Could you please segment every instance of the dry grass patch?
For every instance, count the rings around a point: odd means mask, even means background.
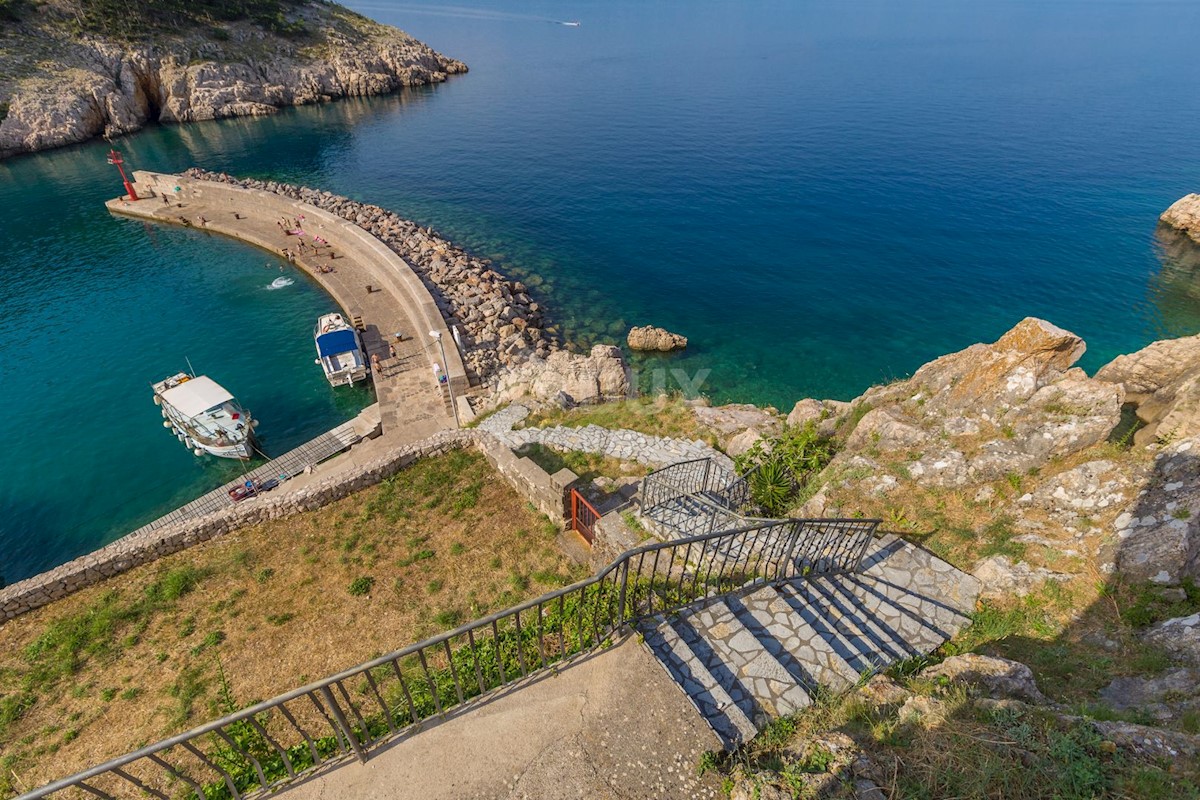
[[[222,669],[238,706],[264,699],[582,577],[554,547],[555,525],[529,508],[475,451],[460,451],[417,463],[386,482],[320,510],[233,533],[110,580],[0,626],[0,797],[15,793],[84,768],[225,713],[220,675]]]
[[[643,465],[633,462],[625,461],[601,454],[577,451],[561,451],[536,443],[530,443],[515,451],[518,456],[528,457],[549,474],[553,475],[564,468],[569,469],[585,481],[590,481],[600,477],[615,479],[632,476],[641,477],[647,473],[647,468]]]

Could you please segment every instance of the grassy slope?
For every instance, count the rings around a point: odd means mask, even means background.
[[[0,797],[57,778],[221,714],[219,670],[224,670],[239,706],[260,700],[579,578],[554,545],[555,525],[530,510],[477,453],[459,452],[416,464],[385,483],[317,511],[237,532],[131,572],[0,626]]]

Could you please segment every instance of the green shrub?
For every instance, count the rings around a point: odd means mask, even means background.
[[[369,594],[375,583],[375,578],[370,576],[360,576],[352,581],[348,588],[348,593],[353,596],[363,596]]]
[[[816,474],[826,466],[835,454],[832,442],[818,433],[815,423],[811,421],[802,426],[786,426],[779,436],[770,440],[760,439],[745,453],[735,459],[735,466],[739,474],[747,474],[752,498],[768,515],[777,517],[785,515],[793,502]]]

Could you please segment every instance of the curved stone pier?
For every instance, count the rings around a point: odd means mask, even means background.
[[[382,242],[358,226],[314,206],[276,194],[171,174],[137,171],[133,173],[139,201],[121,197],[105,204],[112,213],[163,223],[177,224],[236,238],[281,256],[284,248],[296,252],[300,238],[288,235],[277,223],[281,218],[302,219],[305,232],[327,240],[336,257],[310,253],[296,256],[295,266],[320,284],[348,315],[361,316],[368,329],[363,337],[369,356],[378,355],[383,368],[373,374],[384,435],[393,445],[417,440],[455,425],[447,394],[434,378],[433,365],[442,361],[436,342],[428,335],[432,330],[441,333],[448,364],[442,365],[459,397],[469,387],[463,361],[436,302],[411,266]],[[332,265],[334,273],[319,273],[317,266]],[[399,331],[405,337],[398,342],[393,335]],[[391,358],[391,346],[396,347],[396,358]]]

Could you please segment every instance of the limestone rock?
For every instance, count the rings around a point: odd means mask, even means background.
[[[1145,489],[1117,515],[1113,524],[1119,544],[1115,565],[1120,573],[1135,580],[1146,580],[1173,585],[1188,576],[1200,577],[1200,436],[1171,443],[1158,453]]]
[[[52,28],[39,31],[53,40],[54,58],[41,61],[23,77],[2,88],[11,90],[11,95],[0,94],[0,102],[9,102],[8,114],[0,121],[0,157],[66,145],[100,135],[114,136],[138,130],[150,121],[183,122],[272,113],[281,107],[326,101],[338,97],[377,95],[408,86],[441,82],[449,75],[466,71],[465,65],[441,55],[401,31],[362,20],[351,37],[333,30],[332,12],[314,5],[299,12],[316,37],[308,50],[246,22],[224,24],[225,43],[194,32],[158,38],[153,45],[122,45],[96,36],[73,37]],[[245,42],[253,41],[253,55],[246,55]],[[319,60],[309,53],[321,51]]]
[[[1050,512],[1061,512],[1090,514],[1117,507],[1124,502],[1128,501],[1134,492],[1132,477],[1129,472],[1118,468],[1114,462],[1107,460],[1099,460],[1088,462],[1058,474],[1043,482],[1032,494],[1032,504]]]
[[[811,422],[815,424],[819,433],[823,436],[832,436],[836,430],[838,424],[852,408],[851,403],[834,400],[818,400],[807,398],[797,402],[787,417],[787,426],[792,427],[799,427]]]
[[[930,438],[928,433],[902,419],[898,411],[893,408],[875,408],[865,414],[845,443],[846,449],[854,451],[874,446],[883,451],[899,450],[922,445]]]
[[[952,681],[965,683],[983,690],[988,696],[1013,698],[1032,703],[1041,704],[1048,702],[1037,686],[1029,666],[1007,659],[969,653],[948,658],[942,662],[922,671],[920,676],[933,679],[944,678]]]
[[[985,559],[978,563],[971,573],[982,582],[981,599],[1000,599],[1013,596],[1024,597],[1034,588],[1049,580],[1064,582],[1070,580],[1072,576],[1032,566],[1025,562],[1014,562],[1006,556],[996,555]]]
[[[957,486],[990,481],[1044,464],[1050,458],[1075,453],[1104,440],[1119,422],[1124,393],[1122,386],[1092,379],[1071,365],[1086,349],[1080,338],[1043,320],[1028,317],[991,345],[977,344],[924,365],[910,379],[871,389],[855,402],[871,407],[848,437],[845,450],[921,451],[909,470],[940,486]]]
[[[651,326],[634,327],[628,332],[627,340],[629,347],[634,350],[643,351],[660,351],[665,352],[685,348],[688,342],[687,338],[681,335],[672,333],[662,328]]]
[[[725,406],[711,407],[700,406],[693,408],[693,413],[700,424],[708,428],[718,435],[723,449],[730,456],[735,457],[748,451],[759,439],[778,435],[782,430],[783,424],[777,415],[769,411],[750,404],[730,404]]]
[[[570,404],[586,404],[627,398],[630,393],[629,373],[619,348],[608,345],[595,345],[588,356],[559,351],[544,359],[534,358],[512,370],[501,378],[493,397],[493,402],[498,405],[526,398],[539,402],[547,402],[562,394]]]
[[[1150,759],[1193,759],[1200,753],[1200,737],[1160,728],[1115,721],[1098,721],[1092,723],[1098,733],[1121,748]]]
[[[1200,612],[1189,616],[1170,619],[1156,624],[1142,635],[1147,641],[1162,647],[1177,656],[1200,666]]]
[[[1141,711],[1163,722],[1172,720],[1184,713],[1200,708],[1200,670],[1177,668],[1151,678],[1133,677],[1117,678],[1099,692],[1100,696],[1109,707],[1120,711]]]
[[[1137,407],[1138,417],[1147,425],[1135,434],[1135,443],[1148,444],[1157,439],[1176,439],[1200,434],[1200,335],[1157,341],[1134,353],[1118,357],[1097,372],[1096,379],[1121,385]]]
[[[1171,205],[1160,217],[1160,222],[1184,233],[1200,244],[1200,194],[1191,193],[1185,196]]]

